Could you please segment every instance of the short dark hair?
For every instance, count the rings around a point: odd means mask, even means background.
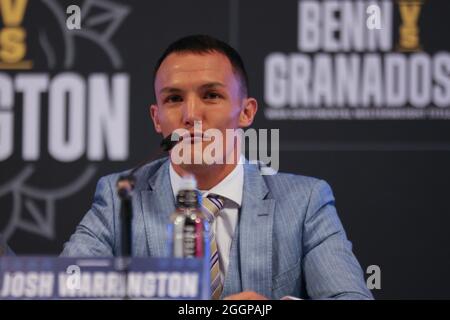
[[[158,69],[167,56],[168,56],[172,53],[186,53],[205,54],[215,52],[223,53],[229,60],[233,68],[233,72],[239,76],[241,84],[241,92],[245,97],[248,93],[248,76],[242,59],[238,52],[231,46],[224,42],[208,35],[190,35],[177,40],[168,46],[158,60],[153,73],[153,87],[155,82]]]

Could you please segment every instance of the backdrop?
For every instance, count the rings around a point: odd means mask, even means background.
[[[258,99],[260,108],[254,128],[280,128],[280,170],[318,177],[327,180],[334,190],[338,212],[364,271],[372,264],[381,269],[381,289],[372,290],[376,298],[450,298],[450,214],[449,201],[450,179],[450,38],[450,2],[445,0],[421,1],[297,1],[179,0],[151,1],[88,0],[82,1],[39,0],[25,1],[0,1],[0,231],[18,254],[58,254],[91,204],[97,179],[103,175],[129,168],[146,159],[159,142],[149,117],[148,106],[153,102],[152,71],[157,58],[169,43],[187,34],[206,33],[229,42],[242,54],[250,76],[250,94]],[[81,8],[81,29],[68,29],[66,8],[73,3]]]

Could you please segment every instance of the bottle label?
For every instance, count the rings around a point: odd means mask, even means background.
[[[195,225],[188,225],[186,224],[184,228],[184,257],[195,257],[196,245],[196,244],[195,237],[196,239],[195,230]]]

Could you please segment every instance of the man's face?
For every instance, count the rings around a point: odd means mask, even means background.
[[[194,126],[195,122],[201,121],[202,131],[213,128],[220,130],[223,136],[226,137],[226,129],[234,129],[247,127],[251,124],[257,109],[256,99],[242,96],[240,79],[233,71],[231,63],[225,55],[217,52],[203,54],[185,53],[172,53],[162,63],[157,73],[155,81],[155,89],[157,104],[151,106],[151,115],[157,132],[166,136],[170,134],[176,129],[182,128],[194,133]],[[203,141],[193,141],[193,143],[202,143],[202,149],[211,142]],[[224,150],[227,155],[231,150]]]

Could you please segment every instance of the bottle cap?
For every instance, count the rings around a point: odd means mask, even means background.
[[[189,174],[185,176],[182,179],[180,187],[180,190],[196,190],[197,188],[197,183],[195,177],[192,175]]]
[[[177,206],[181,208],[196,208],[200,207],[201,203],[201,195],[197,189],[197,183],[195,177],[192,175],[187,175],[182,178],[179,190],[177,196]]]

